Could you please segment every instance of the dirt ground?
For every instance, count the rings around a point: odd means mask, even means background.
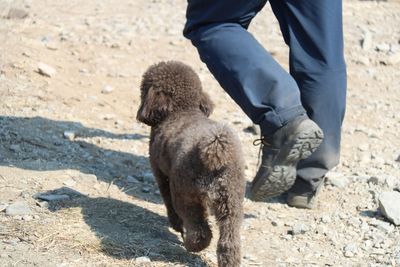
[[[239,134],[246,157],[246,179],[250,182],[256,170],[258,150],[252,143],[258,136],[247,130],[251,123],[220,87],[199,59],[196,51],[181,34],[185,18],[185,0],[86,1],[64,0],[21,1],[0,0],[0,266],[216,266],[215,242],[218,235],[215,230],[213,244],[202,253],[190,254],[183,248],[180,237],[168,225],[164,208],[148,162],[149,128],[135,121],[135,114],[138,106],[141,75],[149,65],[162,60],[180,60],[192,66],[200,76],[205,90],[213,96],[216,108],[212,118],[229,124]],[[344,0],[344,20],[348,82],[347,114],[344,122],[341,164],[329,174],[315,210],[300,210],[288,207],[282,197],[259,203],[245,199],[245,214],[242,233],[243,266],[400,266],[400,229],[387,221],[378,208],[378,197],[382,192],[400,189],[400,140],[399,136],[400,108],[400,0],[376,1]],[[250,30],[281,63],[287,67],[287,50],[275,20],[268,6],[255,18]],[[38,66],[41,61],[56,70],[48,77],[39,73]],[[42,201],[39,194],[49,194],[63,199],[59,201]],[[27,11],[27,17],[10,12],[14,8]],[[9,208],[16,204],[24,208],[13,215]]]

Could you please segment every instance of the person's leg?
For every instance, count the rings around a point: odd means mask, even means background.
[[[251,199],[256,200],[263,200],[269,196],[277,195],[289,189],[295,181],[297,163],[311,154],[319,145],[323,137],[320,128],[305,115],[305,111],[301,103],[299,88],[292,76],[281,67],[247,30],[252,19],[261,9],[267,1],[263,0],[256,1],[240,0],[231,1],[227,0],[214,1],[210,0],[192,0],[188,2],[187,15],[187,21],[184,34],[197,48],[201,58],[223,88],[255,123],[260,125],[264,143],[262,163],[251,185]]]
[[[261,9],[266,4],[265,0],[252,1],[244,0],[231,1],[227,0],[189,0],[187,11],[187,21],[184,32],[185,36],[190,39],[199,52],[201,58],[223,88],[253,121],[254,123],[259,124],[263,135],[270,135],[289,121],[306,112],[301,104],[299,89],[295,81],[272,57],[247,30],[248,26],[252,19]]]
[[[305,160],[299,162],[297,169],[297,178],[294,186],[290,191],[299,194],[313,192],[318,188],[326,172],[338,164],[340,148],[341,128],[345,110],[346,90],[346,68],[344,59],[342,23],[342,0],[329,1],[323,0],[271,0],[270,3],[275,14],[279,21],[284,38],[290,49],[290,72],[300,88],[302,104],[307,111],[308,116],[318,124],[324,132],[325,138],[318,150]]]

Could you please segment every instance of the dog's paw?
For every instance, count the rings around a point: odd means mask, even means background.
[[[211,229],[209,228],[208,224],[200,226],[199,226],[194,229],[188,229],[188,230],[184,232],[183,237],[184,241],[184,245],[187,251],[192,252],[198,252],[208,247],[211,241],[212,235]]]

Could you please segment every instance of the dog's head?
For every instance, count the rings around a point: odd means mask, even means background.
[[[141,85],[141,103],[137,115],[138,120],[150,126],[154,126],[161,122],[170,114],[177,111],[194,110],[196,109],[201,110],[207,116],[211,115],[213,108],[213,104],[207,94],[203,92],[200,80],[197,74],[188,66],[182,63],[174,61],[157,63],[152,66],[144,73]]]

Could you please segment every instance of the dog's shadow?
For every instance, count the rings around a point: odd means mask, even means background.
[[[53,193],[58,191],[69,194],[71,200],[59,202],[50,202],[49,209],[53,212],[77,207],[81,208],[82,217],[85,222],[101,241],[101,251],[107,255],[119,259],[127,259],[132,260],[138,257],[145,256],[149,257],[152,262],[157,261],[165,262],[169,264],[174,263],[180,263],[189,266],[208,266],[198,255],[189,253],[181,246],[181,242],[178,237],[169,231],[167,218],[166,218],[132,203],[125,202],[114,199],[101,197],[95,198],[91,198],[83,195],[71,189],[64,187],[47,193]]]
[[[131,176],[140,179],[142,174],[150,171],[149,161],[147,156],[113,150],[105,148],[112,142],[122,142],[136,140],[147,146],[148,136],[136,133],[128,134],[116,134],[99,129],[86,127],[78,122],[53,120],[41,117],[22,117],[0,116],[0,166],[8,166],[37,171],[46,171],[74,169],[86,174],[96,175],[96,180],[114,184],[121,188],[129,187],[126,177]],[[160,198],[156,195],[144,193],[139,186],[127,192],[131,195],[155,203],[161,203]],[[64,132],[73,132],[77,137],[70,140],[64,137]],[[135,145],[140,143],[131,143],[128,148],[135,150]],[[153,183],[153,191],[157,190]]]

